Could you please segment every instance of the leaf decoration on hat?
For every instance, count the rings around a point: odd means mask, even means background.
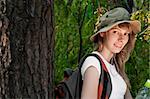
[[[94,32],[97,32],[98,31],[100,27],[100,22],[101,24],[100,20],[101,16],[107,11],[107,9],[103,7],[98,7],[96,12],[98,16],[97,20],[95,24],[95,28]]]
[[[100,27],[100,16],[98,16],[97,21],[95,24],[95,28],[94,32],[97,32],[98,30],[99,25]]]

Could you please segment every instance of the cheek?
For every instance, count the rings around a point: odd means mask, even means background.
[[[117,35],[115,36],[110,36],[108,40],[110,43],[115,43],[117,41],[118,37]]]
[[[107,46],[112,47],[113,47],[114,44],[117,40],[117,38],[112,36],[110,37],[108,37],[106,41],[107,42]]]
[[[129,37],[127,37],[124,41],[124,45],[126,45],[129,39]]]
[[[125,47],[128,42],[129,39],[125,39],[124,41],[123,39],[123,45],[121,49],[121,50]]]

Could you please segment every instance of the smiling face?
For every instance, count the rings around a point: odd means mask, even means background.
[[[100,35],[103,39],[103,48],[111,53],[119,53],[124,47],[127,43],[129,39],[129,34],[131,31],[130,27],[129,29],[129,24],[121,24],[119,25],[114,27],[108,31],[106,32],[100,33]]]

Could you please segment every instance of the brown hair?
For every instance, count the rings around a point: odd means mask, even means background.
[[[129,35],[129,39],[127,43],[122,50],[118,53],[114,55],[111,61],[111,63],[115,64],[117,70],[120,75],[122,76],[126,83],[129,88],[130,88],[130,83],[128,78],[125,72],[125,64],[129,58],[130,55],[132,50],[133,50],[135,43],[135,33],[133,32],[132,31]],[[95,38],[94,46],[94,50],[101,50],[101,49],[103,45],[103,38],[99,36],[101,35],[96,35],[98,36]],[[122,23],[118,25],[120,28],[123,27],[129,27],[127,28],[131,29],[130,26],[130,24],[128,23]]]

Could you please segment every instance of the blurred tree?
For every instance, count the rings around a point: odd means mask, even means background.
[[[82,38],[82,30],[85,17],[85,16],[87,9],[88,4],[85,4],[85,8],[82,8],[82,1],[79,1],[78,12],[78,16],[77,21],[78,25],[78,29],[80,41],[79,45],[80,45],[79,49],[78,58],[78,63],[79,63],[82,56],[81,53],[82,55],[82,41],[83,43]]]
[[[54,48],[54,21],[53,14],[54,16],[53,7],[53,0],[1,0],[1,6],[0,6],[3,12],[0,12],[1,19],[0,22],[1,30],[0,34],[1,38],[0,43],[0,93],[0,99],[6,99],[10,98],[17,99],[26,99],[24,98],[33,99],[49,99],[53,97],[52,92],[53,86],[54,68],[53,64]],[[9,22],[9,27],[8,25]],[[10,53],[11,50],[11,55]]]
[[[108,7],[109,9],[112,8],[120,6],[125,8],[130,12],[128,13],[132,13],[132,9],[134,5],[134,4],[133,0],[108,0]],[[113,6],[112,7],[112,5],[113,5]]]

